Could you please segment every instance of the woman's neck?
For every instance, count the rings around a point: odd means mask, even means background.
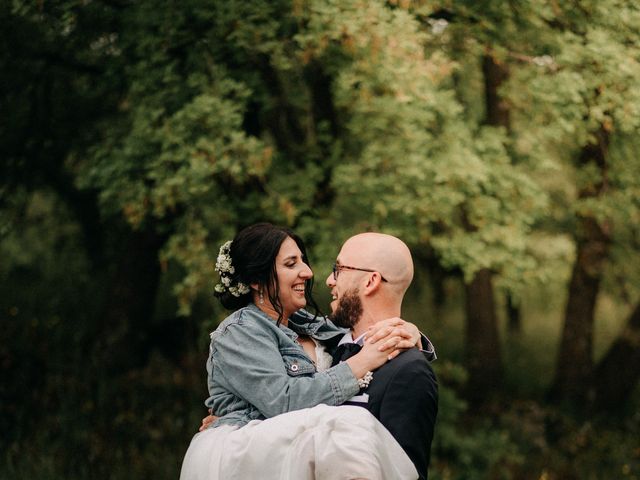
[[[277,322],[279,318],[279,314],[272,305],[268,302],[261,303],[257,302],[256,306],[267,315],[275,321]],[[289,315],[283,312],[282,318],[280,323],[285,326],[288,326],[288,317]]]

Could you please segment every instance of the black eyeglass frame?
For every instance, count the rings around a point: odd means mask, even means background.
[[[336,282],[339,275],[340,270],[344,269],[351,270],[367,272],[380,274],[381,280],[384,282],[388,282],[380,272],[376,270],[364,268],[355,267],[343,265],[339,265],[336,263],[334,263],[332,269],[333,277]]]

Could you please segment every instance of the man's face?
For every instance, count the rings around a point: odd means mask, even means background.
[[[345,328],[352,328],[359,320],[363,311],[363,307],[359,292],[359,283],[364,273],[356,270],[340,269],[340,265],[352,265],[347,262],[358,262],[357,253],[348,242],[343,246],[336,260],[337,272],[329,274],[326,280],[326,285],[331,289],[332,301],[330,305],[332,313],[331,317],[335,324]]]
[[[337,306],[333,309],[334,302],[332,302],[332,313],[330,316],[331,320],[338,326],[351,329],[354,327],[361,317],[363,309],[362,303],[357,289],[353,289],[345,292],[337,301]]]

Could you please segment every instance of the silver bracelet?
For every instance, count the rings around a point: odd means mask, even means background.
[[[373,377],[373,372],[369,371],[360,379],[358,379],[358,384],[361,389],[367,388],[369,385]]]

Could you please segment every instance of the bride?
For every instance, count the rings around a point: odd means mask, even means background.
[[[308,305],[317,310],[311,291],[313,276],[302,240],[290,230],[261,222],[246,228],[222,246],[216,264],[222,280],[215,288],[215,293],[225,307],[235,311],[211,333],[210,352],[207,363],[209,397],[205,403],[219,417],[210,427],[194,436],[183,461],[180,480],[249,479],[416,479],[418,475],[411,461],[388,431],[366,409],[355,406],[339,406],[365,388],[371,371],[381,366],[401,348],[410,348],[420,338],[413,324],[401,337],[385,338],[374,343],[366,342],[359,353],[333,367],[330,353],[345,332],[323,316],[315,316],[303,310]]]

